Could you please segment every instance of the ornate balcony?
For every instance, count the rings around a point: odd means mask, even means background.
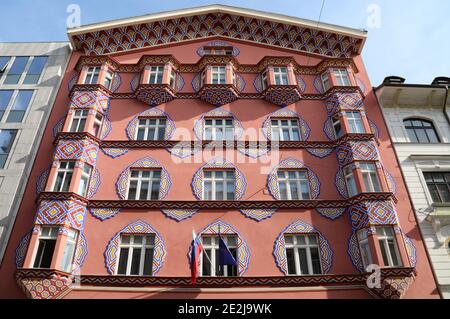
[[[206,84],[202,86],[199,92],[199,96],[203,101],[207,102],[216,106],[221,106],[232,102],[237,99],[239,94],[238,89],[234,85],[230,84]]]
[[[294,103],[300,100],[301,96],[301,92],[298,85],[270,85],[267,89],[263,91],[264,98],[269,102],[283,107]]]
[[[174,88],[167,84],[140,84],[135,91],[137,99],[151,106],[155,106],[169,102],[173,100],[176,96],[176,92]]]

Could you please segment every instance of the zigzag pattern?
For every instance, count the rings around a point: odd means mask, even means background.
[[[89,210],[91,214],[92,215],[102,221],[113,217],[119,213],[121,209],[117,208],[90,208]]]
[[[248,217],[257,221],[259,221],[258,222],[267,218],[270,218],[276,211],[276,209],[240,209],[241,213]]]
[[[167,216],[177,221],[179,221],[178,222],[191,217],[198,212],[198,209],[161,209],[162,212]]]
[[[76,229],[77,230],[81,230],[84,228],[84,224],[86,213],[86,208],[85,204],[80,201],[76,200],[66,200],[62,201],[56,200],[44,200],[39,203],[39,205],[35,223],[45,225],[61,225]]]

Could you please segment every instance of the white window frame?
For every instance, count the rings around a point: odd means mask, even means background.
[[[129,200],[159,200],[159,193],[157,199],[152,199],[151,196],[154,182],[159,186],[161,182],[161,169],[150,169],[130,168],[130,176],[127,190],[127,194],[126,198]],[[149,183],[149,186],[147,190],[147,199],[139,199],[141,189],[141,185],[144,181]],[[136,191],[135,198],[129,198],[129,193],[132,180],[137,182],[136,187]],[[150,172],[149,177],[142,177],[144,171]],[[133,178],[132,173],[133,171],[138,171],[138,176]],[[154,172],[160,172],[160,177],[158,178],[154,177]]]
[[[76,231],[72,229],[68,229],[68,232],[65,246],[63,252],[63,256],[61,262],[61,269],[66,272],[70,272],[72,269],[74,253],[75,253],[77,240],[77,233]]]
[[[273,67],[274,78],[275,80],[275,85],[289,85],[289,72],[287,67]]]
[[[235,184],[236,177],[236,173],[234,169],[230,169],[210,170],[205,169],[203,173],[204,174],[203,183],[203,200],[235,200],[236,182]],[[232,182],[233,188],[233,199],[227,199],[227,193],[228,195],[227,188],[228,182]],[[218,183],[222,183],[222,199],[217,199],[216,189]],[[206,183],[211,182],[211,198],[207,199],[206,196]],[[233,177],[228,177],[227,172],[233,172]],[[211,177],[205,176],[205,172],[211,173]],[[222,174],[222,178],[217,176],[219,172]]]
[[[153,253],[152,261],[154,257],[155,241],[155,234],[127,234],[125,233],[120,235],[120,241],[118,249],[118,259],[117,266],[115,272],[116,275],[129,276],[153,276],[153,267],[150,268],[152,273],[149,275],[143,275],[144,270],[145,260],[145,253],[147,249],[152,249],[152,255]],[[141,249],[140,258],[139,271],[137,275],[130,275],[133,256],[133,249]],[[120,253],[121,255],[122,248],[128,248],[128,253],[126,270],[126,274],[118,274],[119,269]],[[129,243],[123,243],[123,237],[129,236]],[[142,243],[134,243],[137,237],[142,237]],[[150,240],[150,243],[147,243],[147,238],[152,236],[152,240]]]
[[[207,277],[218,277],[216,270],[216,257],[218,253],[219,247],[219,235],[211,235],[202,235],[202,244],[203,248],[202,252],[200,256],[200,276]],[[228,249],[236,249],[236,263],[238,255],[239,257],[238,250],[238,236],[235,234],[221,234],[221,236]],[[211,275],[203,275],[203,258],[207,258],[207,262],[211,262]],[[223,269],[223,275],[220,277],[228,277],[227,272],[228,274],[228,267],[234,267],[229,265],[222,265]],[[211,238],[211,244],[205,244],[205,237]],[[235,238],[235,243],[233,246],[230,242],[229,238]],[[206,255],[205,249],[210,249],[211,251],[208,256],[204,256]],[[239,277],[239,271],[236,265],[236,273]],[[216,251],[213,254],[212,251]]]
[[[71,132],[83,132],[86,126],[87,118],[89,113],[89,109],[75,109],[75,110],[73,114],[71,124],[69,128],[70,133]],[[82,130],[81,128],[80,130],[80,123],[81,123],[84,118],[84,122]],[[76,121],[75,129],[74,126],[73,128],[75,122]]]
[[[110,90],[113,83],[114,76],[114,72],[110,70],[107,70],[105,74],[104,85],[108,90]],[[107,85],[107,83],[109,80],[109,85]]]
[[[308,172],[307,170],[299,170],[281,169],[277,171],[277,178],[278,184],[280,191],[280,198],[283,200],[311,200],[311,190],[309,185]],[[291,180],[296,183],[297,191],[297,195],[298,199],[293,199],[290,184]],[[285,183],[286,187],[286,194],[287,198],[285,199],[281,198],[281,183]],[[303,198],[302,189],[302,182],[306,185],[308,189],[308,198]],[[294,172],[296,176],[295,179],[290,178],[288,174]],[[280,173],[283,173],[284,177],[279,177]]]
[[[103,115],[101,113],[97,112],[94,118],[94,120],[93,129],[96,137],[100,136],[102,129],[103,119]],[[95,134],[95,130],[97,126],[98,127],[97,131]]]
[[[295,274],[287,274],[291,276],[306,275],[318,275],[314,273],[312,262],[311,252],[311,248],[317,248],[319,257],[320,269],[320,273],[318,274],[323,274],[322,262],[320,256],[320,251],[319,236],[314,233],[300,234],[284,234],[285,245],[285,249],[293,249],[294,255],[295,270]],[[308,272],[307,274],[303,274],[301,270],[300,261],[300,257],[298,251],[299,248],[303,248],[306,249]],[[298,237],[304,237],[305,243],[303,244],[298,242]],[[310,238],[314,236],[317,243],[310,242]],[[292,243],[288,243],[286,240],[287,237],[292,238]]]
[[[321,81],[323,88],[324,92],[328,91],[331,87],[330,77],[330,73],[327,71],[326,71],[321,74]]]
[[[211,84],[219,85],[226,84],[226,66],[211,66]],[[217,81],[217,83],[214,82]],[[216,80],[215,78],[216,76]]]
[[[360,168],[363,181],[365,188],[365,192],[382,192],[382,189],[380,177],[375,163],[370,163],[362,162],[364,163],[360,163]],[[375,190],[374,178],[375,178],[375,180],[378,185],[379,190]],[[367,180],[369,184],[367,185],[365,177],[367,177]],[[374,173],[375,177],[371,175]]]
[[[80,179],[79,188],[78,186],[77,194],[84,197],[86,196],[90,181],[92,170],[92,166],[84,162],[82,172]],[[84,185],[83,183],[84,181]]]
[[[340,68],[334,68],[333,71],[333,75],[337,86],[351,86],[351,83],[348,71],[346,70],[348,69]]]
[[[358,186],[356,182],[356,179],[354,173],[354,169],[350,166],[352,165],[347,165],[349,166],[344,167],[343,171],[346,187],[348,194],[349,197],[352,197],[358,194],[359,193]],[[350,184],[349,180],[352,180],[354,184],[355,188],[354,193],[351,189],[349,184]]]
[[[384,250],[386,254],[388,261],[388,265],[384,265],[384,267],[401,267],[402,265],[401,254],[400,256],[398,245],[395,234],[395,230],[390,226],[377,226],[376,228],[377,238],[380,246],[380,250]],[[388,240],[392,240],[394,245],[394,251],[392,252],[388,244]],[[392,257],[392,253],[394,253],[398,261],[398,264],[394,264]],[[385,230],[390,229],[391,234],[388,234]],[[384,258],[383,261],[384,263]]]
[[[337,112],[332,118],[332,122],[333,130],[336,140],[344,135],[344,130],[343,126],[341,122],[340,116]],[[340,127],[340,134],[338,134],[336,126],[339,125]]]
[[[372,254],[367,234],[367,230],[366,229],[362,229],[357,232],[358,245],[360,252],[361,256],[361,260],[363,264],[364,269],[365,269],[371,264],[373,264],[373,261]],[[364,258],[367,257],[367,260]]]
[[[348,124],[350,130],[349,133],[356,133],[360,134],[365,133],[365,130],[361,113],[357,111],[346,111],[345,114]]]
[[[54,257],[56,246],[57,236],[58,238],[59,227],[51,226],[41,226],[34,254],[33,261],[33,268],[39,269],[40,267],[35,266],[38,255],[40,243],[41,240],[54,240],[55,242],[55,246],[53,252],[53,257]],[[43,263],[42,262],[42,255],[41,257],[41,261],[40,259],[39,264]],[[44,269],[48,269],[46,268],[41,268]]]
[[[98,84],[99,79],[100,75],[101,67],[99,66],[91,66],[93,67],[88,67],[87,69],[83,83],[84,84]],[[95,83],[93,83],[93,78],[94,80],[95,76],[97,76],[97,79]]]
[[[210,128],[211,132],[212,141],[230,141],[235,139],[234,123],[234,119],[232,118],[205,118],[204,121],[204,126],[203,139],[206,140],[206,131]],[[227,139],[226,133],[230,128],[232,131],[232,139]],[[219,128],[222,132],[222,140],[217,137]],[[211,124],[207,124],[208,120],[212,120]],[[226,122],[231,120],[231,124],[227,124]],[[217,120],[222,122],[221,124],[217,124]]]
[[[268,85],[268,72],[266,69],[261,75],[261,80],[262,88],[263,90],[267,89]]]
[[[60,161],[59,166],[57,170],[54,182],[52,189],[53,189],[53,192],[68,192],[70,189],[70,185],[74,176],[75,161],[69,161]],[[71,173],[71,179],[68,185],[67,186],[68,190],[61,190],[66,180],[69,173]],[[56,187],[58,176],[61,172],[62,176],[62,181],[60,187],[60,189],[55,189]],[[74,163],[73,168],[69,168],[69,163]],[[60,166],[64,163],[64,167]]]
[[[159,136],[160,130],[164,130],[164,135],[163,140],[165,139],[167,122],[167,118],[163,117],[159,118],[139,118],[138,121],[138,128],[136,131],[136,140],[155,140],[153,141],[159,140]],[[139,132],[141,131],[144,130],[144,138],[142,139],[138,139],[139,137]],[[154,129],[154,132],[153,137],[149,138],[150,130],[150,129]],[[152,120],[156,120],[156,124],[150,124],[151,119]],[[145,120],[145,124],[141,124],[141,123],[144,119]],[[164,124],[160,123],[163,122],[160,120],[164,120]]]
[[[271,127],[271,139],[275,141],[300,141],[302,140],[300,132],[299,122],[298,119],[293,118],[291,119],[285,119],[271,118],[271,123],[270,121]],[[285,139],[283,134],[284,130],[287,130],[289,136],[288,139]],[[275,134],[273,132],[277,130],[279,135],[279,139],[274,139]],[[294,139],[294,130],[296,129],[298,133],[298,139]],[[283,121],[287,121],[287,124],[283,124]],[[273,124],[274,121],[278,122],[276,123],[278,124]]]
[[[177,77],[176,71],[172,68],[170,73],[169,76],[169,85],[170,87],[175,88],[176,82],[176,75]]]
[[[156,65],[154,66],[150,66],[149,71],[149,73],[147,83],[150,84],[162,84],[164,75],[164,65]],[[153,82],[151,82],[151,78],[153,74],[155,76]]]

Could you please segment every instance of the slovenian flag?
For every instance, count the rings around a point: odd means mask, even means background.
[[[197,276],[198,272],[199,258],[203,248],[200,238],[196,235],[195,231],[193,229],[192,233],[193,239],[191,257],[191,280],[193,285],[197,284],[196,283]]]

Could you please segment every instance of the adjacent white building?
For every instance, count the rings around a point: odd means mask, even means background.
[[[429,85],[405,84],[403,79],[399,77],[387,77],[382,84],[375,90],[384,115],[413,203],[420,226],[443,297],[450,298],[450,103],[449,94],[450,78],[441,77],[437,78]]]
[[[49,42],[47,43],[0,43],[0,263],[1,263],[8,240],[27,182],[36,153],[39,144],[57,93],[71,51],[68,42]]]

